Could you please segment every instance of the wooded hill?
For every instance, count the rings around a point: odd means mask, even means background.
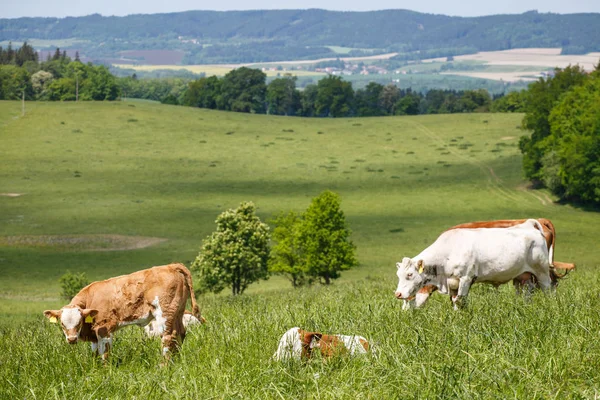
[[[409,59],[462,54],[473,52],[536,47],[561,47],[564,54],[579,54],[600,50],[600,13],[572,14],[555,14],[532,11],[516,15],[496,15],[470,18],[418,13],[406,10],[389,10],[365,12],[342,12],[311,9],[299,10],[213,11],[192,11],[175,13],[146,15],[140,14],[123,17],[104,17],[98,14],[81,17],[0,19],[0,41],[20,41],[36,39],[55,40],[76,39],[69,46],[79,49],[82,55],[96,59],[114,57],[122,50],[182,50],[187,53],[182,63],[235,62],[251,62],[330,57],[337,54],[327,46],[340,46],[350,48],[348,55],[360,55],[393,51],[401,53],[398,59]]]

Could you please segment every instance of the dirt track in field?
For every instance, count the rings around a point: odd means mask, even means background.
[[[8,236],[0,237],[0,246],[13,247],[30,247],[52,249],[67,251],[120,251],[140,249],[160,244],[168,240],[163,238],[136,236],[115,235],[105,234],[97,234],[95,235],[36,235]]]

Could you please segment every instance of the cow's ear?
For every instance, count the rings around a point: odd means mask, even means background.
[[[44,313],[45,316],[49,319],[51,323],[57,323],[58,320],[60,320],[61,314],[61,310],[45,310]]]
[[[422,274],[424,271],[425,267],[423,261],[424,260],[419,260],[417,264],[418,272],[420,274]]]
[[[94,317],[98,314],[98,310],[94,309],[82,309],[80,312],[86,323],[93,323],[94,321]]]
[[[401,267],[405,267],[410,264],[411,259],[408,257],[404,257],[402,261],[403,262],[400,262],[396,263],[397,268],[400,269]]]

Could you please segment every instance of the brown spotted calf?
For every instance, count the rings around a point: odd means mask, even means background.
[[[368,353],[375,354],[374,348],[370,344],[363,336],[337,335],[329,335],[317,332],[309,332],[296,327],[290,329],[284,333],[279,342],[278,348],[272,358],[277,361],[293,359],[308,359],[312,357],[314,349],[318,349],[322,357],[326,359],[330,358],[336,355],[348,354],[349,355],[364,354]]]
[[[94,282],[84,288],[72,299],[70,303],[59,310],[47,310],[43,313],[51,322],[60,323],[68,343],[75,344],[79,340],[91,342],[93,350],[105,360],[108,358],[113,336],[116,331],[128,325],[144,326],[155,320],[157,335],[162,337],[163,355],[167,357],[170,351],[174,351],[177,345],[183,343],[186,331],[182,320],[187,300],[191,299],[193,316],[201,318],[194,294],[191,274],[183,264],[163,265],[102,281]]]

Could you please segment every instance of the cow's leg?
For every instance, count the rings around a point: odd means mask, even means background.
[[[430,296],[436,289],[437,291],[437,287],[433,286],[425,286],[417,292],[415,299],[415,304],[416,308],[421,308],[419,307],[423,306]]]
[[[98,343],[96,342],[91,342],[91,348],[95,355],[97,356],[98,354]]]
[[[542,291],[547,292],[548,290],[553,291],[554,288],[552,284],[552,281],[547,271],[544,272],[546,273],[541,273],[536,275],[537,279],[537,282]]]
[[[98,355],[101,356],[102,360],[106,362],[108,358],[112,344],[112,333],[108,329],[103,327],[104,328],[99,328],[96,332],[98,343],[97,342]]]
[[[414,308],[415,304],[415,300],[414,299],[412,300],[403,300],[402,310],[409,310],[413,308]]]
[[[459,283],[456,295],[452,297],[455,311],[463,308],[467,305],[467,298],[470,288],[472,284],[476,279],[476,277],[470,276],[464,276],[459,279]]]

